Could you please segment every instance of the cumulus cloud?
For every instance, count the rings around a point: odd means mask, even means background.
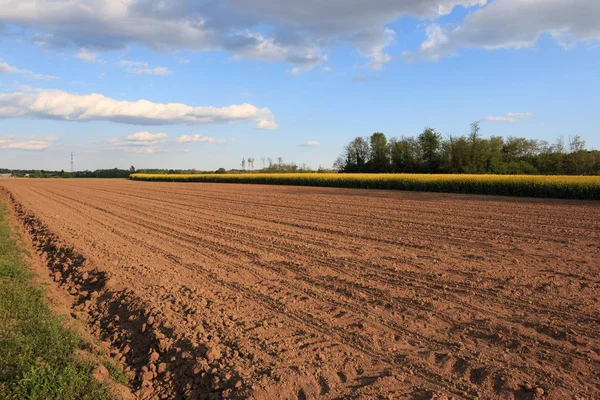
[[[50,80],[59,79],[55,76],[38,74],[28,70],[18,68],[9,64],[5,62],[0,58],[0,74],[9,74],[14,73],[19,74],[26,78],[33,79],[46,80]]]
[[[316,141],[308,141],[298,145],[301,147],[315,147],[320,146],[320,142]]]
[[[45,150],[51,147],[52,143],[58,139],[54,136],[50,136],[42,137],[32,136],[26,139],[19,139],[18,137],[12,136],[10,137],[6,136],[0,139],[0,149],[17,150],[23,150],[40,151]]]
[[[483,119],[481,120],[483,121],[494,122],[510,122],[512,123],[521,121],[523,119],[533,117],[533,114],[528,112],[524,112],[526,113],[507,113],[506,115],[500,116],[489,116]]]
[[[180,103],[155,103],[147,100],[129,101],[122,101],[106,97],[100,94],[81,95],[73,94],[62,91],[40,91],[38,92],[21,92],[5,94],[0,94],[0,118],[28,117],[32,118],[71,121],[108,121],[118,123],[140,125],[197,124],[238,123],[252,121],[257,121],[257,129],[273,129],[277,128],[272,112],[267,108],[259,108],[247,103],[220,108],[209,106],[195,107]]]
[[[542,35],[553,39],[560,45],[566,48],[581,42],[592,42],[600,40],[600,2],[587,0],[504,0],[490,2],[487,6],[480,8],[468,15],[460,26],[441,27],[434,23],[427,28],[427,38],[415,54],[407,53],[406,57],[410,59],[419,58],[431,60],[437,60],[443,57],[457,54],[460,48],[481,48],[489,50],[500,49],[517,49],[533,47]]]
[[[0,24],[10,24],[31,30],[35,41],[44,47],[61,47],[76,46],[101,51],[118,49],[137,44],[159,50],[224,50],[236,57],[269,61],[284,61],[294,64],[295,72],[300,73],[322,63],[328,50],[345,43],[356,46],[360,54],[370,59],[368,66],[377,69],[392,58],[384,49],[390,42],[390,32],[385,26],[407,14],[424,19],[432,19],[449,13],[457,6],[469,7],[485,5],[487,0],[347,0],[341,4],[320,0],[305,0],[301,2],[282,2],[278,0],[193,1],[185,0],[158,1],[146,0],[71,0],[67,2],[52,0],[0,0]]]
[[[218,140],[213,137],[204,136],[199,134],[194,134],[196,135],[187,135],[179,136],[181,137],[175,139],[175,142],[180,143],[214,143]]]

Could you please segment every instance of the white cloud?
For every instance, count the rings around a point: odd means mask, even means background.
[[[308,141],[299,145],[301,147],[315,147],[320,146],[320,142],[316,141]]]
[[[80,49],[80,51],[74,56],[78,59],[83,61],[87,63],[96,63],[98,59],[97,58],[97,54],[96,52],[92,52],[85,49]]]
[[[385,29],[382,37],[380,41],[371,46],[367,51],[361,51],[361,55],[370,59],[370,61],[364,66],[376,70],[381,70],[384,64],[390,62],[392,59],[391,55],[385,52],[385,48],[393,42],[396,32],[390,29]]]
[[[323,70],[323,72],[327,72],[328,73],[333,71],[333,68],[331,67],[324,67]]]
[[[543,35],[550,37],[563,47],[568,48],[577,43],[600,41],[600,2],[595,0],[496,0],[466,16],[462,25],[442,28],[434,24],[427,29],[427,39],[415,54],[407,53],[407,58],[420,58],[434,60],[457,53],[460,48],[480,48],[490,50],[532,48]]]
[[[259,122],[256,128],[258,129],[265,130],[273,130],[278,128],[278,126],[273,120],[265,119]]]
[[[526,113],[507,113],[506,115],[502,116],[489,116],[483,119],[481,120],[483,121],[494,122],[512,122],[510,123],[518,122],[523,119],[533,117],[533,113],[524,112]]]
[[[27,150],[38,151],[45,150],[51,147],[52,143],[58,140],[57,136],[50,135],[45,137],[31,136],[26,139],[20,139],[16,136],[5,136],[2,138],[0,138],[0,149],[19,150]]]
[[[411,62],[416,58],[434,61],[438,61],[443,56],[454,55],[454,49],[448,46],[449,41],[448,37],[442,28],[436,24],[432,24],[426,27],[426,33],[427,39],[421,45],[419,51],[415,54],[408,52],[403,53],[407,61]]]
[[[186,124],[190,125],[203,124],[236,123],[257,121],[257,129],[277,129],[272,112],[267,108],[259,108],[247,103],[220,108],[211,106],[203,107],[195,107],[180,103],[156,103],[145,100],[139,100],[134,102],[116,100],[99,94],[81,95],[73,94],[62,91],[41,91],[39,92],[21,92],[6,94],[0,94],[0,118],[28,117],[33,118],[72,121],[107,121],[126,124],[147,125]]]
[[[142,132],[138,132],[128,136],[124,139],[128,142],[137,145],[137,144],[148,145],[152,145],[157,143],[164,142],[168,137],[167,133],[163,133],[151,134],[150,132],[144,131]]]
[[[389,43],[390,32],[385,29],[386,25],[406,15],[424,19],[432,19],[450,13],[455,6],[471,7],[484,5],[487,0],[345,0],[343,4],[320,0],[305,0],[301,2],[283,2],[279,0],[239,0],[223,2],[204,2],[184,0],[159,1],[141,0],[71,0],[67,2],[52,0],[0,0],[0,23],[15,25],[30,31],[37,44],[47,47],[66,47],[73,46],[101,51],[125,48],[133,43],[160,50],[224,50],[237,57],[270,61],[286,61],[298,68],[319,65],[329,50],[344,44],[355,46],[361,54],[370,59],[368,66],[379,69],[392,58],[384,49]],[[266,27],[261,34],[256,31],[257,27]]]
[[[215,138],[201,135],[200,134],[196,134],[194,135],[184,135],[176,139],[175,138],[175,142],[180,143],[214,143],[218,141]]]
[[[12,66],[5,62],[0,58],[0,74],[9,74],[14,73],[21,74],[24,78],[43,80],[54,80],[59,78],[54,76],[38,74],[28,70],[22,69]]]

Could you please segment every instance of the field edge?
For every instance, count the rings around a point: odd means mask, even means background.
[[[484,195],[591,200],[600,200],[600,177],[592,176],[544,176],[478,175],[437,175],[415,174],[324,174],[320,173],[278,174],[246,173],[248,174],[198,174],[188,175],[166,174],[132,174],[128,179],[138,181],[163,182],[195,182],[253,184],[328,187],[433,192]]]
[[[84,334],[81,327],[60,309],[54,294],[44,278],[38,275],[33,257],[18,227],[11,227],[12,220],[8,202],[0,195],[0,289],[0,319],[2,323],[0,345],[0,398],[84,398],[92,400],[128,399],[125,376],[105,354],[103,350],[90,335]]]

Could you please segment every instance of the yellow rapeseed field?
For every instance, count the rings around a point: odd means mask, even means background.
[[[437,175],[423,174],[366,174],[318,173],[240,173],[239,174],[133,174],[129,177],[134,180],[180,182],[208,182],[270,184],[337,187],[425,191],[478,194],[587,199],[600,199],[600,176],[555,176],[521,175],[491,175],[441,174]]]

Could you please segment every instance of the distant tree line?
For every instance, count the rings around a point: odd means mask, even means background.
[[[313,171],[313,169],[305,164],[299,165],[293,162],[284,162],[284,159],[279,156],[275,162],[271,157],[263,157],[260,159],[262,168],[255,169],[256,158],[252,157],[247,158],[242,158],[241,165],[241,170],[234,170],[226,171],[222,168],[217,171],[217,173],[223,173],[228,172],[230,173],[237,172],[237,173],[250,171],[256,173],[292,173],[313,172],[329,172],[320,166],[316,171]]]
[[[320,173],[337,172],[331,169],[327,169],[320,166],[315,170],[303,163],[299,165],[293,162],[285,162],[283,158],[279,157],[275,160],[269,157],[264,157],[260,158],[260,165],[256,165],[257,160],[253,157],[243,157],[240,164],[240,168],[229,169],[221,168],[214,170],[203,171],[194,169],[185,170],[183,169],[140,169],[133,172],[148,174],[169,174],[173,175],[184,174],[231,174],[254,173],[306,173],[315,172]]]
[[[45,170],[21,170],[0,168],[0,173],[10,173],[14,176],[19,177],[23,177],[28,176],[32,178],[127,178],[131,173],[135,172],[135,168],[132,167],[128,170],[115,168],[111,169],[100,169],[92,171],[87,170],[83,171],[76,171],[72,173],[63,170],[59,171]]]
[[[129,170],[125,169],[120,169],[116,168],[110,169],[99,169],[92,171],[87,170],[83,171],[77,171],[73,173],[73,178],[128,178],[131,173],[135,172],[135,168],[131,167]]]
[[[402,137],[388,140],[383,133],[375,133],[368,138],[358,137],[346,145],[342,153],[333,166],[341,172],[354,173],[394,173],[511,174],[576,175],[600,175],[600,151],[586,149],[584,141],[578,136],[571,137],[566,145],[562,137],[552,144],[543,140],[535,140],[517,137],[504,138],[500,136],[482,137],[478,122],[471,125],[471,133],[466,136],[450,136],[446,138],[431,128],[427,128],[416,137]]]

